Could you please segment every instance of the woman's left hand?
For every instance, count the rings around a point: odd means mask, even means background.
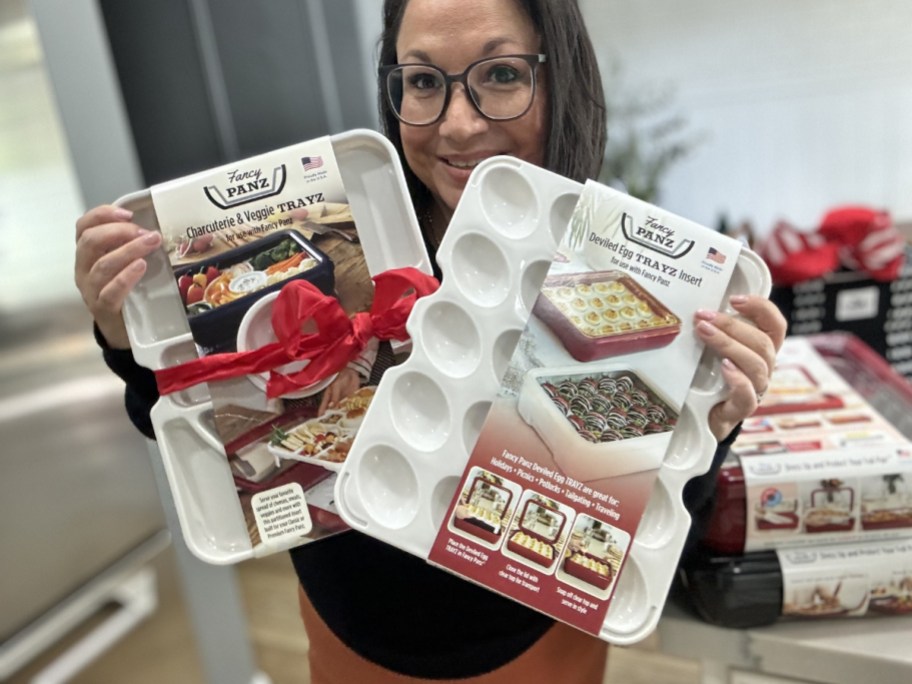
[[[699,310],[696,315],[696,332],[700,339],[722,357],[722,374],[730,390],[728,397],[711,409],[709,417],[710,430],[720,442],[742,421],[754,412],[769,384],[777,353],[785,339],[787,324],[779,309],[769,300],[759,296],[736,295],[730,299],[730,304],[746,321],[719,312]]]

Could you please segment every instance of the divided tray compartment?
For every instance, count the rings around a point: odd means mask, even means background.
[[[475,168],[438,251],[438,261],[445,276],[439,291],[418,301],[406,326],[415,341],[409,359],[387,371],[337,481],[336,502],[343,518],[354,528],[427,560],[488,412],[571,217],[583,185],[514,158],[494,156]],[[615,594],[598,636],[611,643],[630,644],[648,637],[658,623],[691,523],[680,494],[688,481],[709,469],[716,443],[708,427],[708,410],[725,395],[720,359],[708,353],[703,356],[678,422],[689,427],[674,432],[638,530],[617,580]],[[743,249],[722,302],[732,295],[752,293],[768,296],[771,284],[768,268],[754,252]],[[725,313],[738,315],[726,304]]]
[[[213,409],[208,387],[204,384],[161,398],[152,410],[153,425],[184,540],[191,551],[203,561],[215,564],[231,564],[255,557],[226,453],[213,422]],[[373,275],[392,268],[414,267],[428,274],[432,269],[407,189],[398,153],[385,137],[368,129],[356,129],[330,137],[369,272]],[[124,315],[134,356],[138,363],[155,371],[199,357],[186,312],[177,288],[175,273],[163,249],[147,257],[147,271],[124,303]],[[149,230],[160,230],[149,189],[121,197],[115,204],[134,211],[133,222]]]
[[[579,481],[590,481],[658,468],[661,464],[680,411],[655,388],[655,383],[640,371],[627,366],[613,364],[608,366],[545,368],[534,369],[525,375],[519,396],[518,407],[520,415],[536,432],[552,453],[562,471]]]
[[[482,475],[476,475],[468,494],[466,505],[468,513],[467,517],[454,517],[453,525],[464,532],[484,540],[492,544],[499,544],[505,527],[509,521],[507,517],[513,494],[508,488],[497,486]],[[491,504],[484,504],[483,500],[491,501]]]
[[[228,351],[236,337],[241,322],[250,307],[266,295],[279,291],[287,282],[300,279],[307,280],[325,294],[330,295],[334,292],[334,267],[332,261],[315,245],[294,229],[271,233],[254,242],[245,244],[188,266],[179,266],[174,269],[175,280],[186,274],[192,275],[213,266],[223,272],[238,264],[253,260],[260,254],[277,246],[285,240],[292,240],[297,246],[297,251],[304,253],[316,263],[310,268],[278,282],[266,285],[267,275],[256,268],[227,282],[229,287],[243,278],[251,282],[258,276],[264,286],[245,294],[239,294],[235,299],[202,311],[188,311],[189,326],[195,341],[202,346],[213,351]],[[213,282],[205,290],[202,302],[211,304]]]
[[[549,276],[544,283],[542,292],[533,309],[533,313],[547,325],[576,360],[586,362],[613,356],[654,349],[670,344],[681,330],[681,320],[632,278],[619,271],[603,271]]]

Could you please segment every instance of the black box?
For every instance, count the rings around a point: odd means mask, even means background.
[[[839,271],[789,287],[773,286],[770,298],[779,308],[788,321],[789,335],[802,335],[833,331],[843,331],[853,333],[888,360],[898,372],[912,380],[912,250],[907,248],[906,261],[899,276],[891,282],[878,282],[857,271]]]

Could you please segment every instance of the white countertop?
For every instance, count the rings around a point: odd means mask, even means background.
[[[804,621],[782,621],[770,626],[741,630],[716,627],[700,621],[673,604],[667,604],[658,631],[662,651],[675,656],[719,663],[733,668],[829,684],[856,684],[867,681],[883,684],[912,684],[912,616]]]

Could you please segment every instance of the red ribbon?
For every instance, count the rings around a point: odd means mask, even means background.
[[[272,325],[278,341],[247,352],[213,354],[155,372],[159,393],[165,395],[208,381],[213,381],[269,371],[266,394],[270,398],[281,396],[308,386],[342,369],[362,351],[372,336],[382,340],[407,340],[406,322],[417,298],[433,293],[439,285],[436,279],[413,268],[407,267],[383,272],[374,277],[375,291],[370,311],[357,313],[350,319],[336,298],[325,295],[307,280],[295,280],[283,287],[275,301],[272,312]],[[288,376],[274,370],[289,363],[310,360],[305,368]],[[316,324],[317,332],[302,334],[302,325],[311,319]]]

